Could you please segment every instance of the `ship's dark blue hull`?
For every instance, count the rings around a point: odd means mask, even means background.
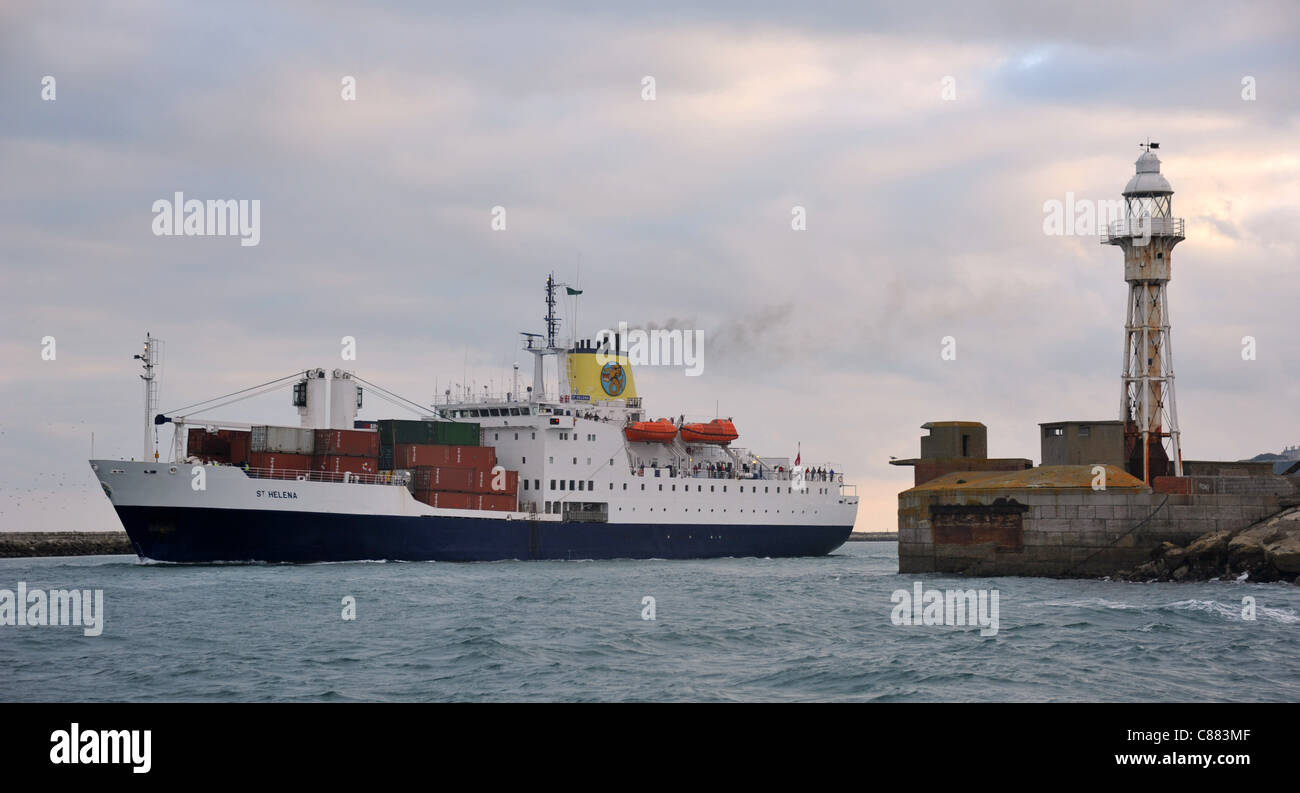
[[[852,526],[622,524],[512,520],[493,518],[377,516],[297,512],[187,508],[116,507],[124,526],[140,557],[158,561],[196,563],[226,561],[307,562],[370,560],[455,561],[682,558],[819,556],[832,552],[847,540]]]

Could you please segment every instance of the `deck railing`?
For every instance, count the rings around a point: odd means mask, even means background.
[[[348,473],[268,468],[242,468],[249,478],[265,479],[378,485],[407,486],[410,481],[410,473],[403,471],[388,471],[373,473]]]

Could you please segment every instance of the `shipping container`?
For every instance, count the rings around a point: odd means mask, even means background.
[[[310,455],[314,454],[315,437],[313,429],[306,428],[275,426],[254,426],[251,431],[251,444],[250,448],[252,452],[267,452],[287,454]]]
[[[419,466],[442,466],[472,468],[490,468],[496,464],[495,451],[493,447],[420,444],[400,444],[394,447],[393,466],[400,468],[413,468]]]
[[[517,504],[517,498],[512,495],[508,496],[502,495],[476,495],[471,497],[471,508],[484,510],[499,511],[515,511]]]
[[[377,458],[369,457],[334,455],[318,455],[313,458],[313,471],[336,474],[346,473],[372,475],[378,473]]]
[[[315,430],[314,454],[318,456],[328,455],[337,456],[377,457],[379,448],[377,432],[364,430],[349,430],[329,429],[331,430]]]
[[[186,455],[210,462],[241,464],[247,460],[249,443],[249,431],[241,430],[221,429],[211,433],[204,427],[190,427],[187,433]]]
[[[514,496],[517,492],[518,484],[518,471],[502,471],[503,477],[502,486],[499,490],[494,486],[498,482],[492,468],[472,469],[472,478],[469,492],[482,494]]]
[[[379,449],[378,462],[379,470],[384,471],[390,471],[396,469],[394,451],[394,447],[381,445]]]
[[[381,446],[393,446],[411,444],[429,444],[478,446],[480,442],[480,432],[478,423],[442,421],[396,420],[391,419],[378,421]]]
[[[251,468],[272,470],[277,471],[309,473],[312,469],[312,459],[311,455],[287,454],[275,452],[259,452],[255,451],[250,453],[249,464]]]
[[[204,427],[192,427],[188,429],[186,450],[188,455],[202,459],[229,461],[230,447],[229,437],[222,435],[219,431],[214,433],[208,432]]]
[[[415,498],[420,501],[436,508],[459,509],[472,509],[470,502],[472,498],[479,498],[468,494],[437,491],[424,490],[415,492]]]
[[[377,430],[379,421],[369,420],[357,420],[354,420],[354,429],[360,429]]]
[[[411,469],[414,490],[435,490],[457,492],[467,492],[471,489],[474,472],[470,469],[441,466],[419,466]]]
[[[230,447],[229,462],[233,465],[242,465],[248,462],[251,450],[251,435],[250,431],[232,431],[230,438]]]

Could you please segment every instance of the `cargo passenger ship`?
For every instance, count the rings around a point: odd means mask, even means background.
[[[546,334],[525,333],[524,349],[534,356],[533,387],[493,397],[439,395],[433,405],[414,405],[348,371],[309,370],[283,379],[291,384],[302,427],[253,426],[195,419],[195,411],[154,414],[156,391],[147,336],[145,362],[146,414],[154,428],[175,425],[171,462],[134,462],[98,459],[90,462],[140,558],[169,562],[313,562],[367,560],[479,561],[811,556],[829,554],[847,540],[856,516],[858,497],[841,473],[788,458],[764,457],[737,445],[740,434],[732,417],[695,421],[651,417],[637,394],[625,341],[616,335],[561,344],[556,339],[555,280],[546,279]],[[369,391],[424,413],[418,420],[358,421],[363,383]],[[546,360],[553,358],[554,383],[547,387]]]

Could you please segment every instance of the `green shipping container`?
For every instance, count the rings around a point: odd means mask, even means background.
[[[475,446],[480,445],[480,432],[478,423],[460,422],[405,420],[380,420],[379,425],[379,441],[381,447],[390,447],[400,444],[429,444]]]

